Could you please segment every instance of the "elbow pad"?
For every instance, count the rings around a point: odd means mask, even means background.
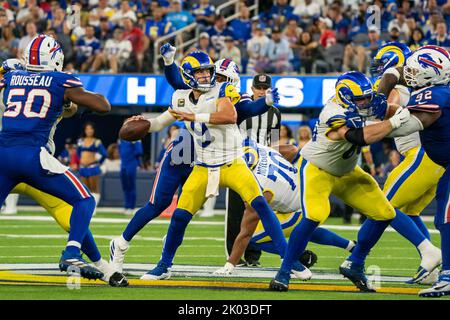
[[[345,133],[345,137],[347,141],[355,145],[360,146],[366,146],[367,144],[364,139],[364,133],[363,128],[351,128]]]

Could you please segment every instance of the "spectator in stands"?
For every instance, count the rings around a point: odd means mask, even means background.
[[[224,15],[217,15],[214,26],[210,27],[207,31],[210,36],[210,40],[212,45],[216,52],[216,56],[220,56],[220,51],[225,48],[225,37],[230,36],[234,39],[234,32],[232,28],[227,26]]]
[[[255,73],[262,73],[264,70],[268,62],[267,55],[267,50],[270,39],[264,33],[262,24],[258,24],[253,34],[251,39],[247,43],[247,51],[249,58],[247,69],[247,73],[251,75]]]
[[[344,56],[343,61],[343,70],[346,71],[354,70],[355,69],[361,72],[365,73],[366,69],[367,55],[367,50],[372,52],[372,50],[376,50],[375,46],[380,45],[380,36],[378,28],[373,24],[369,29],[368,36],[370,40],[362,45],[357,45],[353,43],[348,44],[345,48]]]
[[[308,0],[304,0],[303,3],[299,4],[294,8],[293,13],[294,14],[300,17],[301,21],[306,23],[311,22],[312,22],[312,18],[315,17],[320,16],[321,12],[321,8],[320,4],[316,1]]]
[[[89,70],[98,53],[100,52],[100,44],[99,40],[95,36],[95,31],[93,26],[87,26],[85,29],[85,35],[78,39],[75,44],[76,48],[76,68],[80,70],[81,72],[85,72]]]
[[[66,20],[66,16],[65,11],[61,8],[59,8],[55,10],[55,11],[52,19],[47,21],[48,22],[47,27],[47,29],[51,29],[49,28],[55,29],[57,33],[64,34],[69,34],[70,32],[70,26],[69,26],[67,21]]]
[[[428,43],[428,44],[433,45],[435,45],[443,47],[447,50],[450,50],[450,36],[447,32],[447,26],[445,22],[446,21],[442,21],[437,24],[436,29],[436,35],[432,36]]]
[[[154,15],[150,18],[147,18],[145,22],[145,34],[149,37],[151,42],[154,42],[157,38],[168,34],[176,30],[170,21],[163,21],[163,10],[161,7],[157,7],[152,13]]]
[[[442,22],[443,17],[440,12],[437,10],[431,13],[428,18],[424,20],[425,22],[423,26],[423,30],[425,34],[425,39],[430,40],[432,36],[436,34],[437,25],[441,20]]]
[[[0,29],[1,34],[0,39],[0,61],[4,62],[4,60],[17,57],[19,50],[19,39],[16,38],[14,34],[12,24],[6,22],[6,25],[2,26]],[[8,21],[7,20],[6,12],[3,9],[0,13],[0,25],[2,20]]]
[[[189,11],[185,10],[182,9],[182,5],[180,0],[173,0],[172,3],[171,9],[172,11],[166,14],[165,19],[166,21],[171,23],[173,27],[177,30],[181,29],[187,26],[195,21],[195,20],[193,16]]]
[[[99,27],[96,30],[96,36],[99,40],[103,48],[106,42],[106,41],[112,37],[112,29],[111,24],[109,21],[108,17],[100,17]]]
[[[64,149],[58,157],[58,160],[63,164],[70,167],[70,169],[74,171],[78,171],[79,162],[79,158],[77,154],[77,147],[75,143],[73,142],[71,138],[67,138],[65,142],[65,147]]]
[[[130,18],[133,23],[138,21],[135,13],[130,6],[130,4],[128,0],[122,0],[120,4],[120,10],[115,13],[111,18],[111,22],[116,23],[114,24],[119,24],[123,23],[125,17],[126,18]]]
[[[413,2],[409,0],[405,0],[401,1],[401,8],[400,8],[405,14],[407,18],[412,19],[415,21],[419,22],[420,20],[420,16],[418,11],[416,7],[412,7]]]
[[[286,144],[294,145],[298,145],[293,137],[292,129],[287,125],[282,124],[280,127],[280,138],[277,143],[279,145],[288,145]]]
[[[272,35],[268,45],[267,52],[267,56],[269,60],[269,64],[266,72],[271,73],[284,74],[293,70],[290,61],[293,57],[292,49],[291,49],[288,41],[284,38],[282,36],[281,30],[276,27],[272,31]]]
[[[335,31],[331,30],[332,26],[332,20],[328,18],[324,18],[320,17],[319,20],[318,27],[320,31],[320,37],[319,41],[320,43],[325,49],[330,47],[336,44],[337,40],[336,39]]]
[[[107,156],[104,162],[101,166],[100,168],[103,174],[107,172],[116,172],[120,171],[121,161],[118,145],[117,143],[111,143],[107,148]]]
[[[186,54],[196,50],[205,52],[214,60],[218,60],[212,58],[215,58],[215,51],[213,47],[212,46],[211,47],[209,34],[205,32],[201,32],[203,33],[200,33],[199,38],[197,45],[194,46],[190,48]]]
[[[426,44],[424,33],[421,28],[417,28],[415,29],[414,29],[409,40],[408,44],[409,48],[413,51]]]
[[[33,38],[37,36],[38,33],[37,30],[35,23],[31,21],[30,21],[25,24],[25,27],[26,35],[21,38],[19,43],[18,52],[19,56],[17,57],[21,58],[23,57],[24,51],[29,43]]]
[[[401,33],[399,27],[395,25],[392,25],[390,29],[388,29],[389,33],[389,41],[396,41],[400,42],[402,40],[401,37]]]
[[[289,18],[288,23],[283,32],[283,35],[289,43],[289,45],[292,51],[293,57],[291,61],[293,70],[299,70],[300,66],[300,46],[299,44],[300,40],[300,36],[303,30],[298,26],[296,18]]]
[[[8,22],[14,22],[15,18],[14,15],[15,15],[14,13],[10,8],[9,2],[4,0],[0,0],[0,8],[4,10],[5,10],[6,16]]]
[[[225,36],[225,46],[220,52],[219,59],[223,59],[228,58],[234,61],[238,67],[240,71],[242,70],[241,59],[241,52],[238,47],[235,46],[233,37],[229,36]]]
[[[311,128],[307,125],[303,125],[299,127],[298,132],[298,142],[297,146],[301,149],[311,140],[312,136],[312,132]]]
[[[277,0],[275,5],[272,6],[268,14],[269,19],[269,23],[272,27],[277,26],[280,28],[284,28],[286,25],[289,18],[294,17],[294,8],[288,4],[288,0]]]
[[[301,66],[304,73],[308,74],[312,74],[313,63],[318,62],[318,68],[317,72],[327,72],[326,68],[324,69],[325,62],[323,60],[323,48],[319,45],[318,41],[314,41],[310,32],[304,31],[301,35],[299,43],[300,57]]]
[[[193,5],[191,11],[194,17],[196,22],[200,25],[201,29],[208,27],[213,25],[215,20],[215,6],[211,5],[209,0],[199,0],[199,3]]]
[[[43,10],[37,6],[37,0],[27,0],[26,5],[26,6],[19,10],[16,17],[16,22],[19,24],[23,24],[31,20],[35,21],[36,17],[36,13],[39,21],[45,18],[45,14]]]
[[[108,5],[108,0],[99,0],[98,5],[89,12],[89,24],[99,28],[101,20],[102,17],[106,17],[110,19],[114,16],[115,12],[115,9]]]
[[[141,72],[143,64],[144,56],[145,51],[149,48],[149,41],[147,37],[146,37],[141,29],[133,24],[132,19],[126,17],[122,19],[122,24],[124,28],[124,38],[130,41],[132,45],[133,50],[133,54],[136,60],[137,64],[137,72]]]
[[[363,44],[364,49],[365,47],[366,53],[366,58],[364,61],[363,65],[361,65],[363,68],[361,72],[365,72],[365,66],[370,65],[371,61],[376,54],[379,48],[380,47],[384,44],[384,40],[383,42],[380,37],[380,33],[377,27],[373,25],[369,27],[368,41]]]
[[[348,33],[348,37],[350,41],[351,40],[356,36],[359,34],[367,34],[368,30],[366,15],[367,15],[368,4],[364,1],[360,1],[359,3],[358,12],[354,15],[353,16],[351,20],[350,29]]]
[[[100,69],[104,65],[109,67],[109,72],[114,73],[114,74],[120,72],[123,66],[129,58],[131,54],[132,50],[132,45],[130,41],[123,38],[123,29],[120,27],[116,27],[113,33],[113,39],[108,39],[102,52],[97,55],[95,59],[92,67],[92,71],[96,71]]]
[[[252,26],[250,19],[250,12],[247,6],[243,1],[239,5],[239,11],[240,15],[239,18],[232,20],[229,25],[233,30],[235,38],[238,42],[238,45],[245,45],[247,41],[251,38]]]
[[[350,28],[351,21],[344,15],[342,14],[341,9],[342,7],[339,1],[334,1],[331,5],[328,11],[327,16],[331,20],[333,24],[333,28],[336,34],[337,38],[343,41],[347,38],[346,37]]]
[[[388,25],[388,30],[390,30],[395,26],[399,29],[401,34],[403,38],[404,39],[408,39],[410,35],[410,30],[407,24],[405,14],[402,9],[398,10],[396,14],[396,18],[390,21]]]

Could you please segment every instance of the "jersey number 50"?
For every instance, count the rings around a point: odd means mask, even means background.
[[[6,108],[5,112],[3,116],[13,118],[19,116],[22,112],[25,117],[30,118],[45,118],[51,103],[51,96],[50,92],[46,89],[33,89],[29,91],[25,102],[21,101],[11,101],[13,97],[24,97],[26,94],[26,90],[22,88],[18,89],[11,89],[8,96]],[[35,100],[38,96],[43,101],[39,104],[35,103]],[[32,108],[34,105],[34,107],[40,111],[33,111]]]

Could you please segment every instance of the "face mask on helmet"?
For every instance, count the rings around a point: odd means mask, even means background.
[[[217,81],[220,82],[228,82],[236,87],[240,85],[239,71],[237,66],[235,62],[234,62],[230,59],[223,59],[216,61],[215,65],[217,77]]]
[[[215,66],[208,55],[202,52],[197,51],[190,54],[184,58],[180,66],[180,70],[183,80],[186,84],[186,85],[195,90],[202,92],[206,92],[215,86],[216,80]],[[207,69],[210,72],[206,72]]]

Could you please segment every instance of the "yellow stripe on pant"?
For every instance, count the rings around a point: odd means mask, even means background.
[[[263,195],[257,181],[252,172],[247,166],[243,159],[239,158],[231,162],[223,165],[220,168],[220,180],[219,185],[223,187],[228,187],[238,193],[243,200],[249,204],[257,197]],[[208,179],[208,171],[207,167],[196,165],[187,180],[184,184],[177,208],[184,209],[194,215],[201,207],[206,200],[205,196]]]
[[[375,220],[389,220],[395,218],[395,211],[393,207],[389,202],[373,177],[366,173],[357,165],[353,171],[342,176],[334,176],[316,166],[302,157],[298,163],[301,195],[302,211],[304,216],[309,219],[317,222],[322,223],[327,219],[330,213],[330,206],[329,197],[332,193],[347,204],[368,217]]]
[[[416,147],[406,151],[404,159],[394,170],[390,172],[385,183],[383,190],[393,206],[408,215],[418,216],[423,210],[432,200],[435,196],[437,184],[443,174],[445,169],[432,161],[421,147]]]
[[[43,192],[24,183],[19,183],[10,193],[16,193],[29,196],[34,200],[48,212],[57,222],[67,233],[70,229],[70,218],[72,211],[72,206],[62,200],[44,192]]]

